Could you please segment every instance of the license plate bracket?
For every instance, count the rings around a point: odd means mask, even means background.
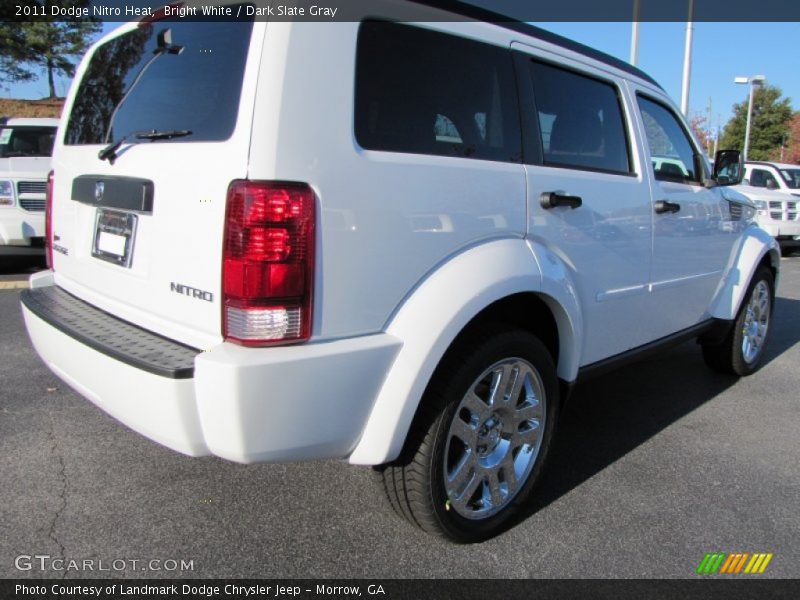
[[[93,244],[91,253],[93,257],[127,268],[131,266],[138,217],[136,214],[101,208],[97,208]]]

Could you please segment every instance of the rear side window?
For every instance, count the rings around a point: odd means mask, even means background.
[[[236,121],[243,76],[252,28],[252,22],[201,22],[161,20],[150,24],[142,24],[134,30],[110,41],[97,49],[80,84],[65,134],[65,143],[69,145],[100,144],[136,132],[148,131],[187,130],[193,132],[190,136],[175,138],[175,141],[218,141],[226,139],[232,134]],[[171,38],[171,51],[164,50],[164,40]],[[159,51],[159,36],[162,40]]]
[[[368,20],[360,27],[356,71],[355,128],[356,141],[365,149],[449,156],[521,163],[521,134],[512,59],[507,49],[406,25]]]
[[[612,84],[544,63],[531,60],[530,68],[540,132],[544,164],[628,174],[631,170],[629,156],[629,146],[618,91]]]

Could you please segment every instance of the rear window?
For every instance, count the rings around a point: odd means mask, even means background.
[[[356,75],[355,136],[360,146],[367,149],[512,162],[521,162],[521,135],[512,60],[509,50],[478,42],[410,26],[378,21],[366,21],[361,26],[358,43]]]
[[[193,132],[190,136],[175,138],[176,142],[219,141],[227,139],[232,134],[236,121],[244,71],[252,29],[252,22],[200,22],[161,20],[153,23],[143,24],[136,29],[110,41],[97,49],[80,84],[65,134],[65,143],[69,145],[100,144],[137,132],[175,130],[187,130]]]
[[[55,127],[23,126],[0,126],[0,158],[25,157],[47,157],[52,155],[53,146],[56,129]]]

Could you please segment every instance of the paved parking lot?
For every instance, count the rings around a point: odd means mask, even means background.
[[[800,256],[782,260],[783,272],[767,365],[757,374],[742,381],[708,372],[694,343],[685,344],[667,353],[596,380],[578,391],[561,424],[537,501],[524,521],[498,538],[477,546],[455,546],[420,533],[393,517],[368,471],[334,461],[297,464],[240,466],[215,459],[187,459],[134,434],[72,392],[41,364],[26,338],[18,305],[18,289],[0,291],[0,577],[61,576],[61,572],[17,571],[14,560],[21,555],[47,555],[78,560],[192,561],[193,572],[141,571],[125,565],[127,576],[258,577],[435,577],[691,577],[706,552],[773,552],[774,557],[763,577],[800,577],[800,443]],[[67,577],[92,576],[92,572],[67,572]],[[21,279],[6,271],[4,281]]]

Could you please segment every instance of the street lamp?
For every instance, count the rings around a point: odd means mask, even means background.
[[[734,82],[738,84],[750,84],[745,137],[743,156],[744,161],[746,161],[748,157],[749,146],[751,126],[751,120],[755,87],[764,85],[766,81],[766,77],[763,75],[757,75],[749,77],[735,77]]]

